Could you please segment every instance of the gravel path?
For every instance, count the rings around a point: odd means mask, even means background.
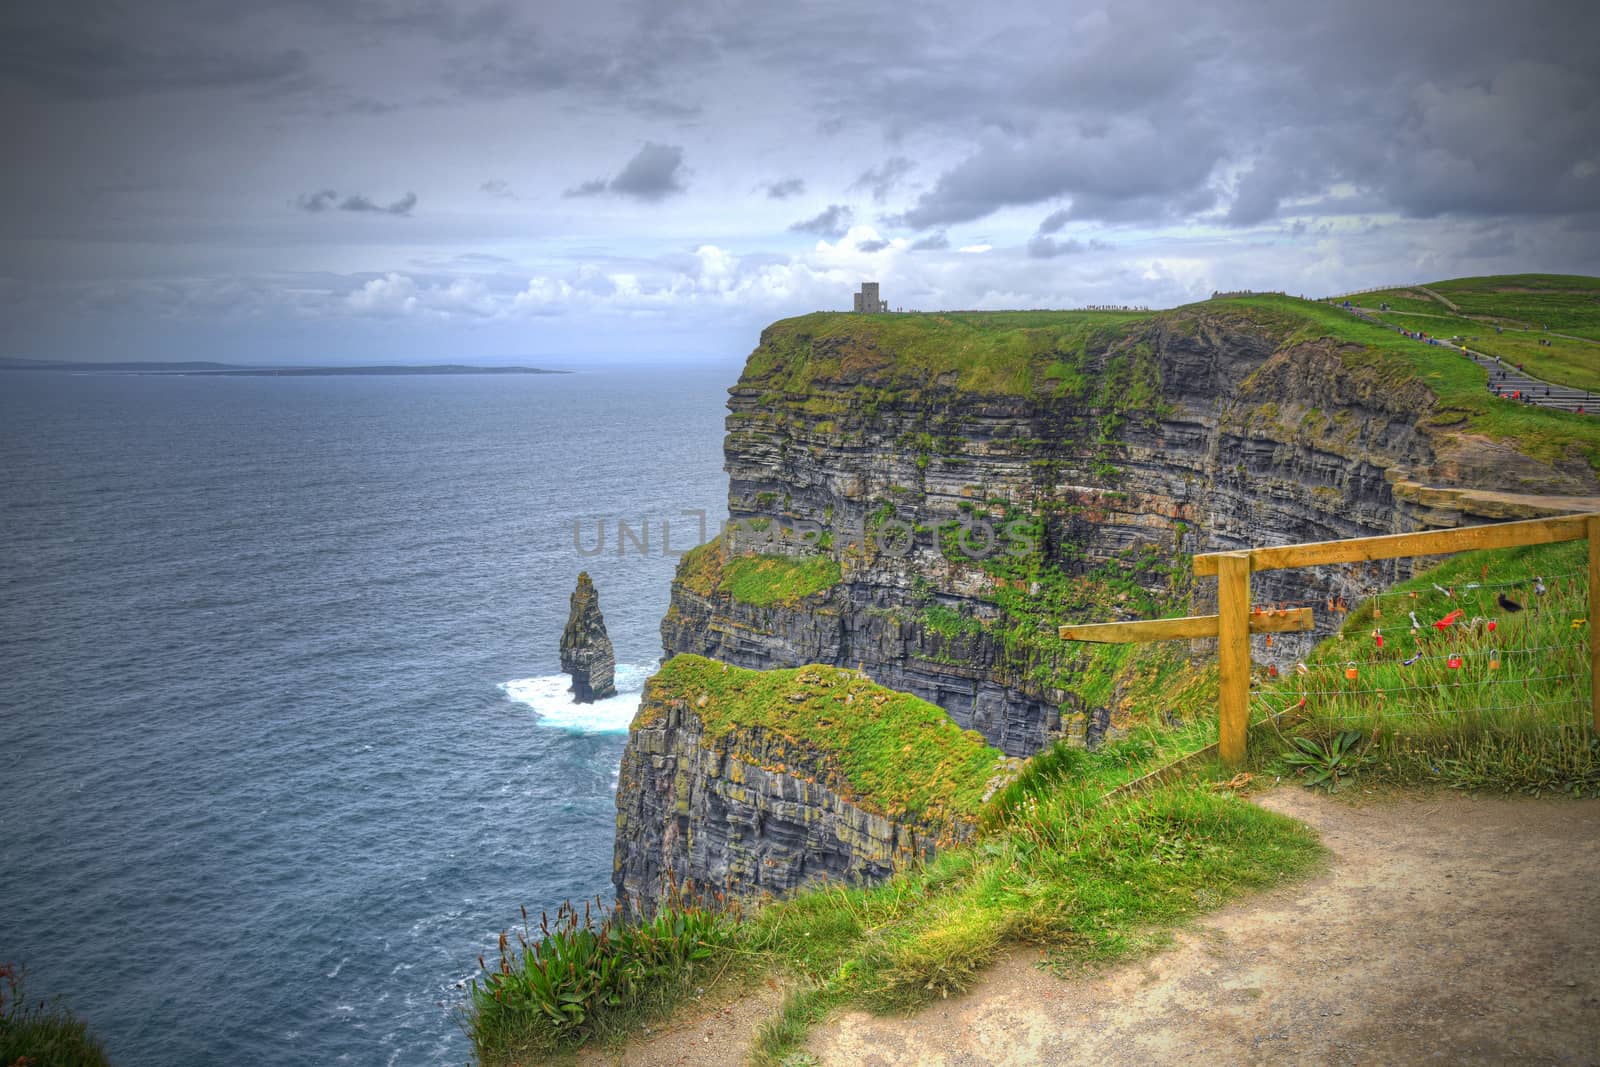
[[[814,1032],[809,1048],[821,1065],[874,1067],[1069,1064],[1120,1067],[1172,1064],[1548,1064],[1600,1066],[1600,801],[1475,798],[1455,794],[1348,801],[1287,787],[1260,796],[1257,802],[1314,826],[1333,855],[1324,873],[1200,918],[1166,951],[1081,978],[1058,980],[1021,952],[993,968],[973,992],[902,1019],[843,1013]],[[586,1053],[579,1062],[591,1065],[742,1065],[751,1037],[780,1001],[775,986],[705,1008],[620,1051]]]
[[[1303,820],[1319,831],[1333,855],[1326,872],[1310,880],[1246,900],[1182,930],[1173,949],[1085,978],[1057,980],[1021,954],[997,966],[973,992],[904,1019],[882,1019],[850,1012],[815,1033],[810,1047],[823,1065],[880,1065],[1273,1063],[1336,1064],[1600,1064],[1600,802],[1472,798],[1454,794],[1351,803],[1285,787],[1260,798],[1261,804]]]

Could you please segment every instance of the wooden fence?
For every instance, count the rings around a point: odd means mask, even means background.
[[[1595,730],[1600,732],[1600,619],[1594,619],[1596,590],[1600,590],[1600,512],[1460,528],[1203,554],[1192,557],[1196,577],[1218,577],[1218,614],[1187,618],[1059,627],[1061,639],[1100,642],[1136,642],[1216,636],[1219,642],[1219,753],[1226,764],[1237,767],[1246,757],[1250,679],[1249,635],[1254,632],[1287,632],[1313,629],[1312,612],[1307,608],[1271,613],[1252,612],[1250,574],[1259,571],[1454,553],[1588,539],[1589,545],[1588,571],[1592,717]]]

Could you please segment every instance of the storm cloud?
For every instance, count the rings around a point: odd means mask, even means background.
[[[816,216],[790,224],[789,231],[810,234],[826,238],[840,238],[849,230],[853,217],[852,209],[843,204],[831,204]]]
[[[432,6],[409,0],[151,0],[137,5],[61,0],[0,8],[0,107],[14,164],[0,169],[0,277],[5,283],[0,356],[80,350],[100,313],[107,338],[189,322],[208,346],[252,339],[263,353],[280,330],[285,352],[303,350],[306,338],[357,351],[350,335],[400,314],[438,324],[472,320],[470,343],[510,350],[529,342],[504,321],[552,343],[603,335],[628,348],[671,334],[697,352],[740,346],[768,317],[848,303],[849,280],[866,271],[911,307],[1177,302],[1248,285],[1310,293],[1518,269],[1600,273],[1600,5],[1550,0],[1353,0],[1301,9],[1233,0],[1198,6],[1173,0],[1027,0],[997,8],[946,0],[911,7],[872,0],[822,0],[761,11],[701,0],[659,6],[616,0],[522,5],[486,0]],[[595,333],[577,322],[611,314],[623,328]]]
[[[320,213],[334,209],[346,212],[382,214],[394,216],[409,216],[419,200],[415,192],[408,192],[399,198],[387,204],[380,203],[363,194],[355,193],[342,196],[334,189],[322,189],[314,192],[301,194],[295,201],[297,208],[310,213]]]
[[[681,147],[647,142],[614,177],[587,180],[566,193],[570,197],[591,196],[610,193],[645,201],[658,201],[686,191],[687,172],[684,163],[684,151]]]

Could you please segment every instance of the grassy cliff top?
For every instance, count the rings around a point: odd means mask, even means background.
[[[1575,275],[1521,274],[1453,279],[1368,293],[1349,299],[1369,308],[1386,302],[1396,311],[1455,318],[1480,330],[1485,324],[1514,329],[1550,330],[1600,341],[1600,278]]]
[[[850,671],[822,665],[764,672],[740,668],[684,653],[669,660],[647,684],[635,728],[656,721],[671,701],[683,701],[701,720],[708,740],[720,740],[740,730],[759,728],[792,744],[797,758],[814,767],[819,755],[827,783],[864,809],[891,817],[911,816],[926,821],[974,819],[987,784],[1002,756],[975,732],[961,729],[940,708],[909,694],[881,687]]]
[[[1205,301],[1161,312],[1040,311],[923,313],[872,315],[821,312],[774,322],[749,358],[740,382],[769,396],[814,397],[819,384],[866,393],[937,388],[984,395],[1127,399],[1129,388],[1098,389],[1098,380],[1150,361],[1151,345],[1161,329],[1192,335],[1200,328],[1244,334],[1277,350],[1325,340],[1337,342],[1346,365],[1396,387],[1419,382],[1440,400],[1429,421],[1440,432],[1463,431],[1516,442],[1521,451],[1547,462],[1581,456],[1600,470],[1600,430],[1590,418],[1496,400],[1485,390],[1486,372],[1453,350],[1421,344],[1325,303],[1282,296],[1254,296]],[[1549,274],[1450,281],[1427,287],[1462,307],[1490,307],[1546,317],[1582,330],[1593,305],[1595,326],[1600,327],[1600,279]],[[1519,332],[1516,350],[1488,325],[1450,313],[1430,333],[1471,333],[1489,350],[1487,337],[1499,337],[1510,358],[1525,360],[1535,348],[1553,366],[1552,379],[1600,384],[1600,346],[1574,340],[1549,350]],[[1384,294],[1365,294],[1358,300],[1374,309]],[[1431,302],[1436,312],[1449,312],[1442,303]],[[1417,315],[1407,304],[1398,314]]]
[[[1348,298],[1353,305],[1391,325],[1442,337],[1463,336],[1472,349],[1523,365],[1537,378],[1572,387],[1600,391],[1600,279],[1565,275],[1514,275],[1461,279],[1362,294]]]
[[[763,332],[761,344],[748,360],[742,381],[769,389],[804,394],[816,380],[876,385],[939,383],[968,393],[1022,394],[1033,390],[1053,363],[1079,361],[1086,352],[1100,352],[1155,318],[1151,312],[1020,311],[992,312],[904,313],[877,315],[819,312],[775,322]]]
[[[1493,397],[1486,389],[1486,371],[1454,349],[1421,343],[1328,304],[1266,296],[1225,300],[1189,306],[1226,314],[1229,307],[1248,313],[1255,324],[1270,323],[1281,348],[1326,337],[1341,343],[1340,355],[1348,368],[1368,368],[1391,386],[1420,382],[1440,400],[1429,420],[1431,426],[1446,433],[1459,430],[1513,442],[1524,454],[1549,462],[1580,456],[1600,471],[1600,426],[1593,417],[1514,403]]]

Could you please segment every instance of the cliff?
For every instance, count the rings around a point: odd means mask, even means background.
[[[662,629],[665,654],[692,653],[760,670],[814,663],[860,668],[877,683],[930,700],[1009,754],[1028,755],[1062,732],[1089,730],[1105,703],[1107,667],[1120,651],[1064,645],[1053,634],[1060,621],[1147,616],[1189,604],[1188,554],[1257,544],[1359,536],[1512,517],[1546,494],[1595,494],[1598,447],[1588,424],[1549,412],[1504,414],[1484,406],[1482,372],[1446,350],[1397,347],[1395,336],[1298,300],[1221,300],[1164,313],[976,313],[884,316],[810,315],[769,326],[730,394],[726,444],[730,523],[722,537],[682,560]],[[1405,562],[1362,569],[1260,575],[1255,594],[1262,600],[1354,599],[1402,575]]]
[[[667,871],[703,892],[784,893],[822,879],[877,880],[912,859],[931,856],[939,846],[970,836],[978,808],[1002,758],[978,736],[957,728],[939,708],[908,695],[884,689],[847,670],[819,667],[756,673],[694,656],[678,656],[648,681],[620,768],[614,882],[624,907],[657,900]]]
[[[559,647],[562,670],[573,677],[571,689],[576,703],[588,703],[616,695],[614,680],[615,667],[614,648],[608,636],[598,601],[598,594],[587,572],[581,572],[570,600],[569,618],[562,633]]]

